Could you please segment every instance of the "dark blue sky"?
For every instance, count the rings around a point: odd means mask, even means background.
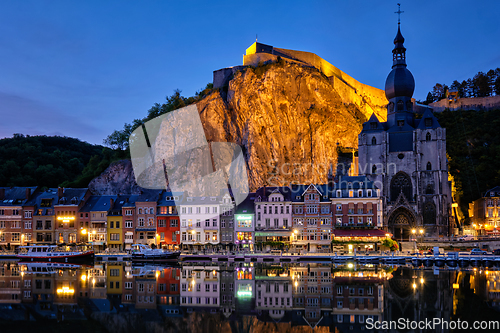
[[[142,118],[154,102],[161,102],[177,88],[189,97],[212,81],[212,70],[241,64],[244,50],[255,41],[256,33],[260,42],[283,48],[314,52],[359,81],[382,89],[392,64],[392,42],[397,30],[396,2],[368,0],[330,1],[252,1],[248,2],[226,1],[3,1],[0,5],[0,137],[8,137],[15,133],[57,135],[65,135],[100,144],[107,135],[136,118]],[[402,1],[402,32],[406,40],[408,68],[412,71],[416,82],[415,98],[423,100],[436,82],[450,85],[454,79],[463,80],[472,77],[478,72],[500,67],[500,1],[475,1],[465,0],[449,1],[422,0],[418,1]]]

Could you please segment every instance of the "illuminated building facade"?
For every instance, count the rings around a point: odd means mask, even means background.
[[[448,173],[446,151],[446,130],[440,126],[431,108],[416,104],[412,98],[415,85],[414,79],[406,64],[406,50],[403,37],[398,26],[398,31],[394,41],[392,72],[388,75],[385,86],[385,93],[389,103],[387,107],[387,122],[380,122],[374,113],[364,125],[358,137],[358,157],[360,174],[366,175],[380,189],[384,207],[383,217],[387,224],[388,231],[393,234],[395,239],[403,241],[410,240],[413,229],[424,229],[425,235],[432,236],[449,235],[449,212],[451,208],[451,187],[448,181]],[[416,118],[416,112],[422,114],[421,119]]]
[[[36,189],[36,187],[15,187],[11,188],[7,187],[0,187],[0,247],[13,249],[24,244],[25,239],[25,234],[22,232],[23,228],[23,205],[30,199],[32,194]],[[30,229],[28,235],[32,234]]]
[[[173,194],[169,192],[162,193],[158,202],[157,215],[157,226],[156,231],[157,243],[159,247],[166,248],[174,250],[179,248],[181,236],[180,233],[180,224],[179,215],[175,204],[175,200],[181,200],[183,193]]]

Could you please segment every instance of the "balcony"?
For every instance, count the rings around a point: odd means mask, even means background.
[[[95,231],[97,233],[106,233],[107,231],[107,229],[105,228],[92,228],[94,229],[90,229],[89,232],[92,233]]]

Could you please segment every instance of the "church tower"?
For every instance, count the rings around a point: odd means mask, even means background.
[[[415,86],[413,75],[407,68],[404,41],[398,21],[398,29],[394,42],[392,69],[386,80],[385,93],[389,103],[387,107],[387,122],[380,122],[374,113],[364,125],[358,137],[359,174],[367,176],[380,189],[384,204],[384,227],[397,241],[407,241],[417,237],[449,235],[449,212],[451,208],[451,188],[448,178],[446,152],[446,131],[439,124],[430,107],[416,104],[412,98]],[[417,120],[416,113],[417,108],[422,117]]]

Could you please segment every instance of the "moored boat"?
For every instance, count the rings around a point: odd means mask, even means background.
[[[141,261],[145,262],[150,261],[177,261],[180,254],[180,250],[175,252],[159,249],[152,249],[144,244],[134,244],[130,247],[132,247],[132,261]]]
[[[56,245],[33,245],[27,246],[20,247],[21,251],[16,257],[22,261],[28,261],[63,262],[86,261],[90,261],[94,259],[94,252],[92,248],[85,245],[81,246],[73,245],[74,246],[64,245],[60,246]]]

